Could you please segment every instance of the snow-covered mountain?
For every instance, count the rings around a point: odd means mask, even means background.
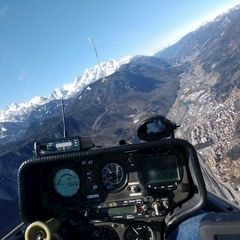
[[[0,122],[24,122],[28,121],[28,118],[32,111],[37,109],[41,106],[46,104],[54,100],[63,98],[66,99],[73,97],[77,93],[79,94],[86,86],[97,80],[108,76],[112,74],[116,71],[123,65],[129,63],[133,57],[129,56],[116,60],[112,60],[100,64],[100,67],[97,65],[91,68],[85,70],[82,76],[78,76],[74,81],[63,85],[63,87],[54,89],[52,93],[48,97],[42,96],[37,96],[27,102],[18,104],[17,103],[13,103],[3,109],[0,109]]]

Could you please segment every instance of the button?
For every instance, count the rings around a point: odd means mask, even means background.
[[[89,161],[88,162],[89,166],[90,165],[94,162],[91,160]]]
[[[88,176],[90,177],[87,177],[87,181],[90,182],[92,182],[93,178],[92,180],[92,177]]]
[[[82,165],[85,165],[86,163],[86,161],[82,161]]]
[[[118,227],[117,224],[112,224],[112,228],[117,228]]]
[[[92,189],[93,187],[93,190],[95,190],[99,187],[97,185],[93,185]]]

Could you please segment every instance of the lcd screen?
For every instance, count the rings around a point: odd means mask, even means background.
[[[72,146],[72,142],[68,141],[69,142],[56,143],[56,148],[72,147],[70,146]]]
[[[136,207],[134,206],[123,206],[125,207],[109,208],[108,211],[109,216],[120,215],[134,214],[136,211]]]
[[[101,211],[101,213],[106,213],[110,216],[121,215],[128,215],[128,214],[130,215],[136,213],[136,206],[132,206],[133,205],[129,206],[116,207],[112,208],[103,208],[99,211]]]
[[[163,156],[155,158],[147,159],[145,159],[144,164],[143,166],[144,170],[145,183],[148,185],[155,185],[160,183],[169,182],[175,181],[180,179],[179,169],[177,163],[177,157],[173,155],[169,155],[167,156]]]

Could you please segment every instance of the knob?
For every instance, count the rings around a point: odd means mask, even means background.
[[[140,188],[138,186],[134,185],[130,187],[132,188],[130,189],[132,193],[136,193],[139,192]]]
[[[162,203],[164,208],[167,209],[168,209],[169,205],[168,207],[168,200],[163,200]]]
[[[159,202],[155,202],[152,204],[152,208],[153,208],[156,215],[157,216],[161,215],[160,214],[160,210],[161,206]]]
[[[149,196],[148,195],[145,201],[149,203],[152,203],[154,201],[153,197]]]
[[[141,206],[142,211],[145,212],[148,210],[148,206],[144,204],[144,205]]]
[[[88,178],[87,176],[87,180],[90,184],[91,183],[93,179],[91,179],[93,178],[89,176]]]

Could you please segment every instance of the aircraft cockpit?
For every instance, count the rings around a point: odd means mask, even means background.
[[[131,144],[122,141],[121,145],[108,148],[93,148],[89,141],[84,141],[78,137],[43,143],[39,143],[35,145],[36,156],[22,164],[19,170],[19,206],[24,225],[22,233],[17,236],[11,235],[11,239],[42,240],[58,239],[123,240],[150,240],[173,239],[240,239],[240,211],[232,205],[207,193],[197,154],[193,146],[187,141],[174,138],[174,131],[178,126],[160,115],[143,120],[138,129],[138,137],[146,142]]]

